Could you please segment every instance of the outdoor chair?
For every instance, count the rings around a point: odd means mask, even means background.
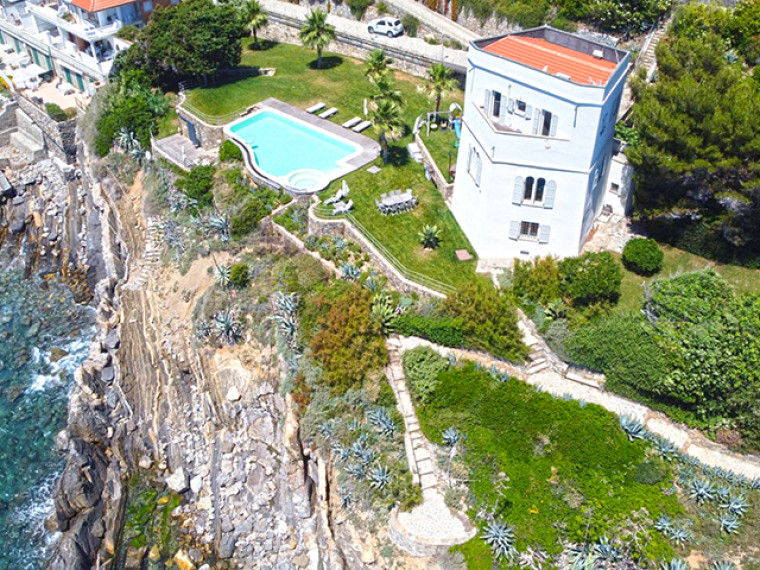
[[[335,115],[338,111],[339,110],[335,107],[331,107],[331,108],[319,114],[318,116],[323,119],[326,119]]]
[[[356,116],[349,120],[343,123],[342,126],[345,128],[352,128],[354,127],[362,121],[361,117]]]
[[[307,114],[308,113],[313,114],[322,109],[326,106],[324,102],[320,102],[306,109]]]

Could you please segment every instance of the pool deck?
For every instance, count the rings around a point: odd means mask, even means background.
[[[364,135],[354,132],[349,128],[345,128],[327,119],[323,119],[302,109],[288,104],[274,98],[268,98],[258,103],[248,110],[247,115],[255,111],[267,108],[273,109],[293,117],[342,139],[346,140],[359,147],[362,151],[357,155],[345,161],[354,170],[362,167],[374,160],[380,155],[381,148],[378,142]]]

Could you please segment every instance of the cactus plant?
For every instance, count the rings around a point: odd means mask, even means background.
[[[376,489],[380,490],[385,488],[389,484],[391,479],[389,470],[384,466],[379,466],[374,468],[371,472],[369,476],[370,482],[370,486]]]
[[[703,504],[707,501],[711,501],[715,499],[716,495],[714,486],[710,480],[702,478],[692,481],[689,487],[688,494],[693,499],[699,504]]]
[[[514,544],[515,540],[514,527],[505,523],[497,521],[490,521],[487,525],[481,537],[491,548],[496,558],[506,558],[511,561],[517,553]]]
[[[620,425],[630,441],[634,441],[634,439],[643,439],[647,433],[643,425],[637,419],[625,415],[620,417]]]
[[[460,440],[460,435],[458,431],[453,427],[449,427],[442,432],[442,438],[443,442],[446,446],[451,447],[455,446]]]

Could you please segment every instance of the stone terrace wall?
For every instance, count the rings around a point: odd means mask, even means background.
[[[42,131],[49,154],[70,164],[75,161],[77,152],[76,141],[76,118],[61,122],[56,122],[48,116],[46,111],[22,96],[18,96],[17,101],[20,110],[27,114]]]
[[[16,116],[16,109],[19,107],[15,101],[6,101],[0,113],[0,146],[7,146],[10,142],[10,135],[17,129]]]

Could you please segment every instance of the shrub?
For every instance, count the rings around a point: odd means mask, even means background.
[[[638,482],[648,485],[655,485],[663,480],[668,474],[668,470],[661,460],[653,459],[643,461],[637,465],[635,474],[633,475],[633,479]]]
[[[215,167],[208,165],[206,166],[197,166],[191,169],[189,173],[184,176],[177,179],[176,185],[179,189],[183,190],[186,195],[197,202],[197,208],[200,209],[210,206],[213,202],[213,191]]]
[[[246,235],[258,227],[260,222],[264,217],[268,216],[277,205],[281,203],[286,203],[290,198],[286,195],[268,189],[258,188],[255,193],[249,195],[247,200],[231,217],[230,231],[233,238],[240,238]]]
[[[139,34],[139,30],[136,26],[132,25],[127,25],[120,28],[116,33],[116,37],[131,42],[136,40]]]
[[[544,305],[560,297],[560,283],[559,268],[557,260],[550,256],[536,258],[530,261],[515,260],[512,281],[515,293],[519,296],[525,296],[537,303]]]
[[[454,294],[448,296],[444,303],[444,312],[448,317],[461,318],[467,345],[480,350],[485,350],[499,357],[520,362],[527,354],[527,348],[522,342],[522,334],[517,325],[517,313],[514,299],[509,295],[498,291],[489,284],[478,281],[473,281],[460,286]]]
[[[561,292],[576,305],[587,305],[599,302],[616,302],[619,297],[622,278],[622,271],[620,266],[609,252],[589,252],[579,257],[567,258],[559,263]]]
[[[241,149],[231,140],[226,140],[222,142],[219,151],[219,158],[221,162],[242,161],[243,157]]]
[[[239,263],[232,266],[230,270],[229,282],[233,287],[241,289],[246,287],[249,283],[249,266],[245,263]]]
[[[627,242],[623,250],[623,262],[626,268],[636,273],[643,275],[652,275],[658,272],[662,269],[664,258],[664,253],[655,240],[647,238],[635,238]]]
[[[404,28],[406,34],[410,37],[416,37],[418,32],[419,22],[418,18],[409,14],[407,14],[402,17],[402,24]]]
[[[45,108],[47,113],[50,118],[57,122],[61,122],[65,121],[69,118],[66,113],[58,104],[54,103],[46,103]]]
[[[378,14],[382,15],[388,13],[388,7],[386,3],[381,0],[381,1],[377,2],[376,7]]]
[[[374,0],[348,0],[347,4],[351,13],[357,20],[361,20],[368,7],[373,4]]]
[[[427,249],[433,249],[437,248],[441,241],[441,230],[435,225],[425,225],[418,234],[418,238],[422,246]]]
[[[440,345],[457,348],[465,346],[465,339],[463,329],[462,320],[457,318],[431,317],[410,313],[405,313],[396,318],[392,326],[400,335],[421,337]]]
[[[438,384],[438,375],[448,367],[448,363],[429,347],[419,347],[404,353],[403,360],[404,370],[410,391],[415,397],[424,402],[429,401]]]

